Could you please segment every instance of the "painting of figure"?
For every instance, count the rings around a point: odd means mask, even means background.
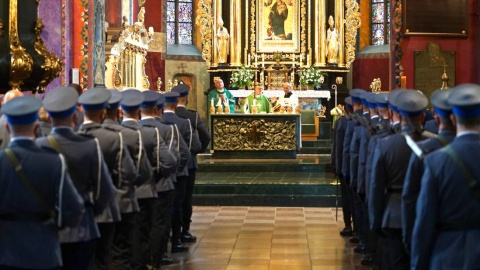
[[[255,20],[258,22],[257,27],[258,32],[257,37],[258,51],[273,51],[277,50],[287,52],[294,52],[298,50],[299,36],[299,4],[301,0],[261,0],[257,2],[258,18]]]

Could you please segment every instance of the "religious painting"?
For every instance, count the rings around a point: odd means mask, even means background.
[[[261,0],[257,2],[257,52],[268,52],[279,51],[291,53],[299,52],[300,48],[299,43],[300,45],[300,0]]]

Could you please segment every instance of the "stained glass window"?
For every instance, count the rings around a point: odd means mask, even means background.
[[[193,0],[167,0],[167,44],[193,44]]]
[[[371,41],[372,45],[381,45],[388,44],[390,37],[390,0],[372,0],[371,3],[371,35]]]

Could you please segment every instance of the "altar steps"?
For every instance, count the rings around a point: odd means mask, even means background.
[[[330,155],[322,154],[298,154],[296,159],[215,159],[210,155],[199,155],[199,166],[194,194],[194,205],[212,206],[216,205],[229,206],[288,206],[311,207],[332,207],[336,206],[337,183],[330,166]],[[329,141],[304,142],[311,148],[329,147]]]

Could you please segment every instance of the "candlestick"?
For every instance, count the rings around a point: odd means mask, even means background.
[[[401,89],[406,89],[406,76],[401,76]]]

